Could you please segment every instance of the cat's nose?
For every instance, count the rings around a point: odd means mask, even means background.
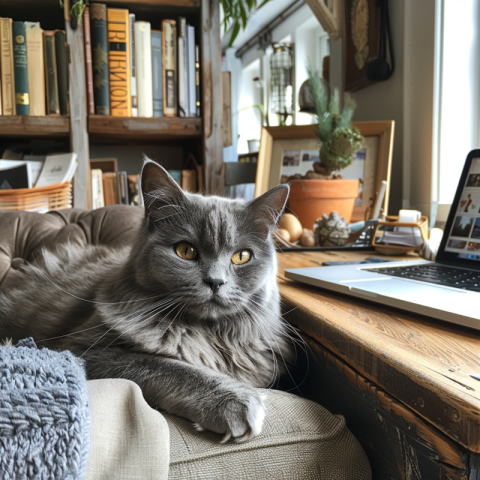
[[[225,283],[224,279],[216,279],[210,278],[212,279],[205,280],[205,281],[209,286],[214,294],[218,292],[221,286],[225,284],[226,282]]]

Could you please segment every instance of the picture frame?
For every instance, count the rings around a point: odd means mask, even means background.
[[[381,8],[376,5],[376,0],[345,0],[345,30],[343,38],[343,54],[345,91],[355,91],[373,84],[374,82],[367,79],[366,73],[367,65],[372,59],[379,56],[380,35]]]
[[[387,182],[384,200],[382,206],[383,210],[386,216],[388,211],[395,122],[391,121],[376,121],[354,122],[353,126],[359,130],[364,139],[363,149],[367,144],[365,156],[364,170],[362,180],[364,186],[361,204],[355,204],[352,221],[369,220],[372,207],[383,181]],[[309,151],[320,148],[321,143],[316,136],[316,125],[299,125],[293,126],[263,127],[258,158],[255,186],[255,199],[270,189],[280,184],[284,159],[284,151],[297,150]]]

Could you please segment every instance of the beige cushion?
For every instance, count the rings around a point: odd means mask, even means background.
[[[369,463],[361,446],[346,427],[345,419],[341,416],[332,414],[317,403],[280,391],[267,390],[266,406],[267,410],[263,431],[259,436],[248,442],[239,444],[232,443],[220,444],[221,436],[208,432],[199,433],[194,430],[190,422],[168,414],[164,414],[169,426],[171,447],[169,480],[268,480],[272,479],[279,480],[371,480],[371,473]]]
[[[140,387],[131,381],[120,379],[106,379],[87,381],[90,400],[92,427],[91,425],[91,446],[85,480],[167,480],[169,460],[169,435],[167,423],[162,414],[148,406],[143,397]]]

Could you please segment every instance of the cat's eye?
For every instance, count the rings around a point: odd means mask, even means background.
[[[244,264],[250,260],[251,256],[251,252],[247,250],[241,250],[233,254],[232,259],[232,263],[237,264],[235,265],[240,265]]]
[[[180,242],[180,243],[176,245],[175,250],[178,256],[186,260],[193,260],[197,258],[198,256],[198,252],[196,248],[192,245],[186,242]]]

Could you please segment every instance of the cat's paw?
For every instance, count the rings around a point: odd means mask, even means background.
[[[226,433],[220,443],[225,443],[231,440],[240,443],[251,439],[260,434],[262,430],[266,412],[264,403],[265,395],[258,390],[251,387],[244,386],[240,391],[234,392],[230,392],[218,403],[215,415],[217,416],[214,430],[220,433]]]

